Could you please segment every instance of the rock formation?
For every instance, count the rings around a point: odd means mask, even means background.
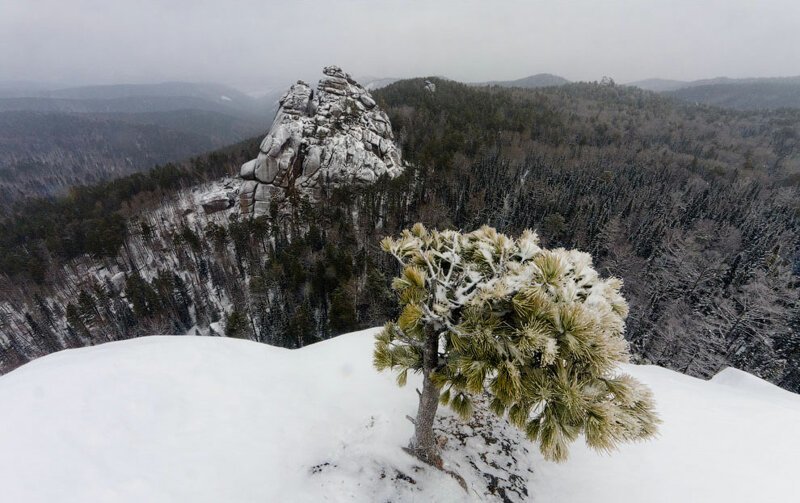
[[[259,216],[268,214],[271,200],[283,201],[292,191],[316,199],[325,188],[346,184],[366,184],[374,182],[379,176],[397,177],[403,169],[400,153],[394,142],[391,125],[387,116],[376,104],[369,92],[336,66],[328,66],[323,69],[324,76],[314,91],[306,82],[299,81],[290,88],[280,101],[280,107],[270,130],[262,142],[258,157],[242,165],[240,175],[244,179],[240,191],[241,212],[245,215]]]
[[[226,182],[226,185],[216,190],[212,190],[203,194],[199,197],[197,202],[202,208],[206,214],[211,214],[231,208],[235,203],[235,192],[231,191],[231,187]]]

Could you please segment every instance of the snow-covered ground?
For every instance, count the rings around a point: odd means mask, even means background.
[[[0,379],[0,500],[11,502],[132,502],[463,501],[469,499],[455,478],[419,463],[402,451],[413,428],[403,417],[416,409],[413,379],[406,388],[397,388],[392,375],[376,373],[371,367],[372,331],[363,331],[293,351],[232,339],[205,337],[151,337],[56,353],[32,362]],[[443,410],[439,427],[449,437],[443,454],[449,468],[465,478],[472,500],[529,500],[543,502],[771,502],[794,500],[800,492],[800,398],[745,373],[728,369],[708,383],[653,366],[628,366],[624,369],[651,386],[664,422],[658,440],[626,446],[612,455],[599,455],[576,443],[566,464],[543,462],[536,449],[512,429],[487,417],[465,426]]]

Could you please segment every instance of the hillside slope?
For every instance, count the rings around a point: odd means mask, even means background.
[[[271,103],[247,95],[227,86],[208,83],[166,82],[157,84],[139,84],[99,85],[47,90],[27,89],[12,93],[8,91],[0,95],[0,111],[16,110],[83,113],[133,113],[175,111],[188,109],[210,111],[244,117],[257,117],[273,109]]]
[[[14,204],[21,199],[64,194],[68,188],[120,177],[152,168],[154,164],[179,161],[264,133],[276,111],[279,94],[273,92],[261,98],[254,98],[228,87],[214,84],[173,82],[160,84],[91,86],[53,90],[27,89],[0,95],[0,208]]]
[[[740,110],[757,110],[787,108],[800,108],[800,77],[780,79],[758,79],[702,84],[670,91],[665,94],[687,102],[696,103]]]
[[[266,127],[268,119],[259,121],[199,110],[181,110],[160,112],[128,114],[100,114],[48,113],[25,111],[0,112],[0,207],[11,205],[21,199],[64,194],[69,187],[93,183],[151,169],[155,164],[178,161],[237,142],[262,132]]]
[[[23,503],[107,501],[128,502],[400,501],[464,501],[468,499],[454,479],[417,462],[402,451],[412,431],[404,416],[415,410],[414,378],[407,388],[397,388],[392,375],[376,373],[371,367],[372,329],[292,351],[238,340],[194,337],[150,337],[57,353],[32,362],[0,379],[0,479],[4,500]],[[710,383],[652,366],[625,366],[625,370],[652,387],[664,422],[659,439],[626,447],[611,456],[598,455],[576,443],[569,461],[559,466],[543,461],[534,447],[502,422],[461,425],[447,410],[440,413],[438,428],[449,437],[444,456],[447,466],[465,478],[472,500],[492,501],[627,502],[704,502],[787,501],[797,490],[800,398],[741,372],[729,370]]]
[[[683,81],[663,79],[649,79],[628,83],[629,86],[664,94],[692,104],[709,105],[738,110],[767,110],[783,108],[800,108],[800,77],[760,78],[751,78],[735,79],[724,77],[691,81]]]
[[[671,91],[685,87],[689,85],[690,82],[671,79],[652,78],[626,83],[625,85],[651,91],[658,92]]]
[[[518,79],[505,81],[492,81],[473,83],[469,85],[482,86],[496,86],[510,88],[516,87],[518,88],[533,89],[538,88],[564,85],[569,83],[569,80],[556,75],[544,73],[540,73]]]

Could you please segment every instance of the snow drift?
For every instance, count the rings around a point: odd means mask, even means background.
[[[461,501],[469,498],[454,478],[421,464],[402,451],[413,429],[403,416],[415,412],[414,380],[405,388],[397,388],[391,375],[377,373],[371,368],[372,329],[292,351],[239,340],[205,337],[151,337],[56,353],[32,362],[0,379],[0,484],[3,502],[90,502]],[[492,450],[475,426],[459,424],[447,411],[441,411],[441,429],[458,428],[443,453],[447,466],[464,477],[473,500],[527,499],[545,502],[602,502],[681,501],[685,502],[786,501],[799,491],[800,397],[732,368],[706,382],[657,367],[630,365],[623,369],[652,387],[663,422],[659,439],[625,447],[608,457],[574,444],[569,462],[559,465],[542,461],[535,447],[501,422],[486,427],[506,448]],[[505,479],[515,479],[520,492],[503,489]]]

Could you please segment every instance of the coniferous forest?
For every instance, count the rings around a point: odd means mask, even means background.
[[[435,78],[436,92],[427,92],[422,79],[402,80],[372,94],[390,116],[395,136],[410,167],[397,179],[327,191],[318,203],[295,199],[289,209],[253,220],[243,219],[235,209],[206,214],[193,203],[199,184],[233,188],[232,174],[258,151],[259,137],[201,157],[96,185],[76,188],[63,198],[29,200],[5,209],[0,224],[0,370],[5,372],[33,358],[56,350],[158,333],[210,333],[295,348],[359,328],[378,326],[398,313],[388,282],[398,268],[380,249],[380,239],[420,221],[430,228],[471,230],[487,224],[514,235],[535,228],[548,248],[575,248],[592,253],[597,271],[624,279],[623,293],[631,305],[626,335],[635,358],[706,378],[728,364],[747,370],[792,391],[800,387],[800,110],[741,112],[678,103],[666,97],[606,81],[531,90],[468,86]]]

